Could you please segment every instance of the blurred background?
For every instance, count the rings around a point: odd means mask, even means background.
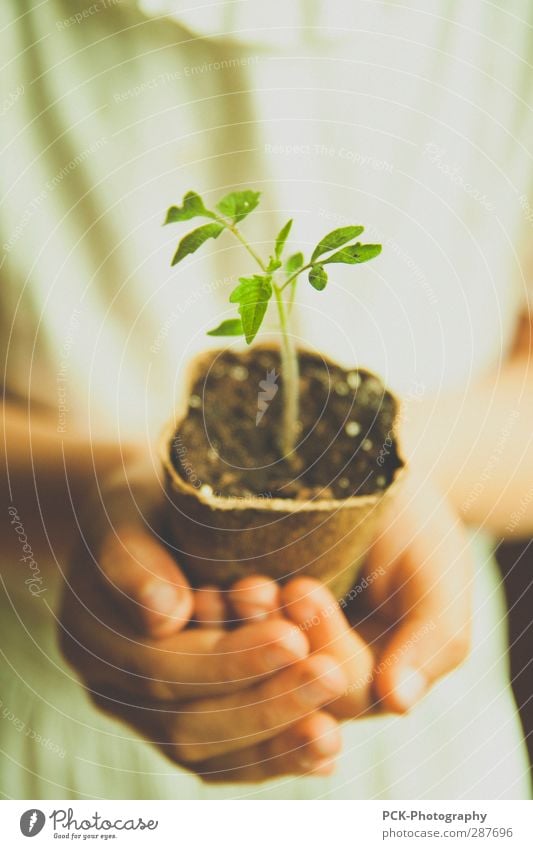
[[[533,540],[525,542],[500,544],[497,553],[497,557],[503,576],[509,612],[508,622],[511,664],[511,673],[513,689],[520,713],[529,753],[530,762],[533,770],[533,595]]]

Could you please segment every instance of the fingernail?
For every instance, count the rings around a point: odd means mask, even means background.
[[[320,677],[301,686],[299,690],[299,697],[304,704],[310,706],[314,706],[338,697],[342,694],[345,684],[344,679],[340,672],[330,670],[327,674]]]
[[[270,612],[270,611],[258,605],[245,603],[246,604],[240,603],[240,609],[241,617],[245,620],[259,621],[267,618]]]
[[[154,583],[146,586],[142,591],[140,597],[141,603],[152,612],[167,616],[176,617],[180,616],[181,606],[181,602],[179,594],[174,586],[164,583]]]
[[[332,758],[325,758],[317,760],[306,758],[301,758],[300,763],[301,769],[307,773],[324,776],[329,775],[334,771],[336,761]]]
[[[302,756],[298,758],[298,762],[301,769],[307,772],[313,770],[317,765],[317,764],[321,763],[321,759],[317,759],[309,756]]]
[[[294,653],[281,646],[272,646],[264,650],[264,658],[267,669],[265,671],[272,671],[291,664],[295,662],[298,658]]]
[[[394,690],[395,699],[406,712],[417,703],[427,690],[427,683],[425,678],[421,672],[413,667],[404,667],[399,669],[396,674],[396,682]]]
[[[337,733],[334,737],[331,733],[321,737],[315,738],[312,744],[316,754],[316,757],[323,758],[331,758],[338,753],[341,747],[341,743],[340,734]]]
[[[308,598],[298,600],[296,606],[295,613],[299,623],[301,623],[304,629],[308,629],[315,625],[319,624],[323,614],[323,611]],[[292,610],[296,605],[291,605],[288,610]]]

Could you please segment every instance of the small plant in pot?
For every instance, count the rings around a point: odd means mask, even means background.
[[[244,236],[239,225],[259,204],[260,193],[248,190],[229,193],[211,211],[196,192],[188,192],[180,205],[167,210],[166,225],[203,217],[207,222],[181,238],[171,264],[176,265],[208,241],[228,232],[244,246],[256,266],[254,273],[242,277],[229,296],[238,313],[209,332],[212,337],[242,337],[249,346],[256,338],[270,304],[277,310],[280,345],[257,345],[245,350],[212,350],[194,359],[177,414],[162,433],[160,448],[170,509],[170,534],[193,586],[212,584],[225,588],[247,574],[265,574],[281,582],[302,573],[322,580],[340,599],[354,584],[358,569],[375,536],[383,506],[397,487],[404,465],[399,452],[395,432],[398,404],[379,377],[358,367],[346,369],[311,351],[297,349],[291,327],[296,288],[304,274],[317,293],[326,289],[329,269],[339,263],[357,265],[378,257],[382,246],[358,242],[363,226],[344,226],[324,236],[307,259],[299,251],[284,258],[293,220],[288,220],[277,235],[268,261],[260,257]]]

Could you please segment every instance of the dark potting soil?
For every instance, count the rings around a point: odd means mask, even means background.
[[[220,352],[212,362],[207,372],[196,380],[189,397],[188,415],[177,430],[172,446],[172,459],[177,472],[194,487],[217,495],[245,497],[252,495],[295,499],[328,498],[342,499],[352,495],[372,494],[387,487],[401,463],[391,431],[395,414],[395,401],[377,378],[361,370],[345,370],[309,353],[300,353],[300,429],[294,465],[282,459],[277,442],[283,403],[283,389],[279,355],[276,351],[256,347],[243,353]]]

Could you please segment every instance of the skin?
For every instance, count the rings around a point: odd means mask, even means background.
[[[341,607],[324,586],[302,577],[280,588],[262,576],[252,576],[223,594],[209,586],[193,593],[179,567],[157,535],[162,491],[153,469],[145,465],[146,447],[95,443],[82,437],[62,439],[48,416],[32,414],[31,424],[22,408],[10,401],[4,405],[5,460],[14,499],[38,517],[35,535],[44,522],[57,554],[70,544],[70,571],[65,581],[60,630],[63,651],[98,705],[129,723],[173,760],[209,781],[258,781],[282,775],[329,774],[340,751],[340,722],[378,711],[408,712],[438,678],[455,668],[467,655],[470,635],[471,563],[463,529],[465,521],[503,535],[513,510],[522,509],[514,537],[533,532],[533,505],[520,506],[531,465],[532,378],[529,342],[520,345],[498,374],[488,374],[465,394],[425,399],[404,415],[401,435],[412,470],[401,500],[385,519],[362,576],[373,580],[360,598]],[[512,439],[507,439],[480,495],[470,505],[469,495],[489,463],[510,409],[516,410]],[[75,541],[67,539],[65,516],[79,515],[81,533]],[[31,505],[37,490],[39,513]],[[463,434],[461,439],[449,440],[450,432]],[[532,338],[529,318],[524,338]]]
[[[364,603],[341,607],[326,587],[309,578],[298,578],[281,587],[261,575],[241,580],[227,594],[209,586],[193,593],[179,567],[163,546],[134,523],[116,525],[116,534],[103,533],[96,545],[98,569],[81,556],[73,569],[61,612],[64,653],[82,676],[97,705],[127,721],[174,760],[210,781],[255,781],[287,774],[329,774],[340,749],[339,722],[379,711],[406,712],[434,681],[463,660],[468,650],[470,561],[459,521],[451,533],[453,517],[444,501],[427,517],[428,487],[411,481],[385,524],[392,529],[377,540],[361,578],[374,576]],[[120,515],[124,509],[120,485],[114,495]],[[107,509],[114,519],[113,494],[108,492]],[[234,624],[230,630],[220,625],[228,620]]]

